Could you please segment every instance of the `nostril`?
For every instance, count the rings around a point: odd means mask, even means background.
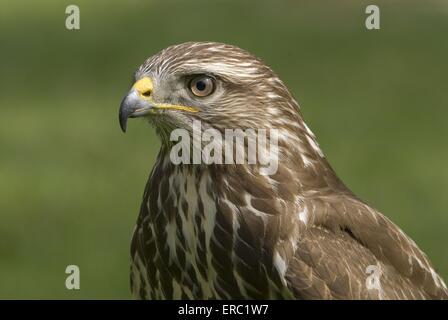
[[[142,95],[146,97],[152,96],[151,95],[151,91],[149,90],[142,92]]]

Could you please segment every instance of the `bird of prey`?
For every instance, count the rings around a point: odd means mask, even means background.
[[[160,151],[146,186],[131,246],[131,286],[134,297],[144,299],[448,299],[447,286],[433,268],[427,257],[403,231],[382,214],[361,200],[344,185],[330,166],[318,145],[315,136],[305,123],[297,103],[285,85],[273,71],[257,57],[235,46],[211,42],[189,42],[168,47],[145,61],[135,73],[135,83],[121,103],[119,114],[121,128],[125,131],[128,118],[144,117],[152,124],[161,140]],[[274,174],[261,174],[260,164],[181,163],[175,164],[170,156],[174,144],[170,136],[174,129],[185,129],[190,135],[193,121],[200,121],[203,129],[212,129],[222,133],[228,129],[278,129],[278,168]]]

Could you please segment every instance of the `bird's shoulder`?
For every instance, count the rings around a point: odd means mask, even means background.
[[[351,194],[317,196],[305,202],[310,214],[309,223],[297,240],[297,248],[290,262],[288,270],[289,284],[301,288],[305,287],[309,291],[299,290],[303,294],[315,295],[331,298],[412,298],[416,299],[427,298],[448,298],[447,290],[443,281],[434,270],[426,256],[405,233],[385,216]],[[369,290],[366,286],[366,280],[369,276],[369,265],[381,271],[382,292]]]

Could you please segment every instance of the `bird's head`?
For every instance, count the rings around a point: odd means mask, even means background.
[[[298,106],[280,79],[262,61],[251,54],[237,47],[225,44],[208,42],[191,42],[169,47],[149,58],[139,67],[135,74],[134,84],[121,103],[119,117],[121,129],[125,132],[128,118],[147,117],[162,137],[166,138],[170,131],[177,128],[191,129],[193,120],[199,120],[205,128],[214,128],[220,131],[227,129],[235,129],[284,127],[301,121]]]

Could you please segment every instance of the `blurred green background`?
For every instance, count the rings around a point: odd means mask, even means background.
[[[410,235],[428,255],[443,277],[448,280],[448,168],[448,1],[374,1],[381,8],[381,31],[367,31],[364,25],[366,1],[105,1],[0,1],[0,298],[100,298],[129,299],[129,245],[144,186],[158,149],[158,142],[152,129],[142,121],[130,121],[127,135],[121,134],[116,117],[120,100],[129,87],[133,72],[144,59],[171,44],[195,40],[210,40],[231,43],[251,51],[266,61],[283,79],[298,100],[308,123],[318,137],[322,148],[338,174],[354,192],[387,215]],[[81,268],[81,290],[69,291],[65,288],[65,267],[74,263]],[[81,12],[81,30],[71,31],[65,29],[65,7],[77,3]]]

